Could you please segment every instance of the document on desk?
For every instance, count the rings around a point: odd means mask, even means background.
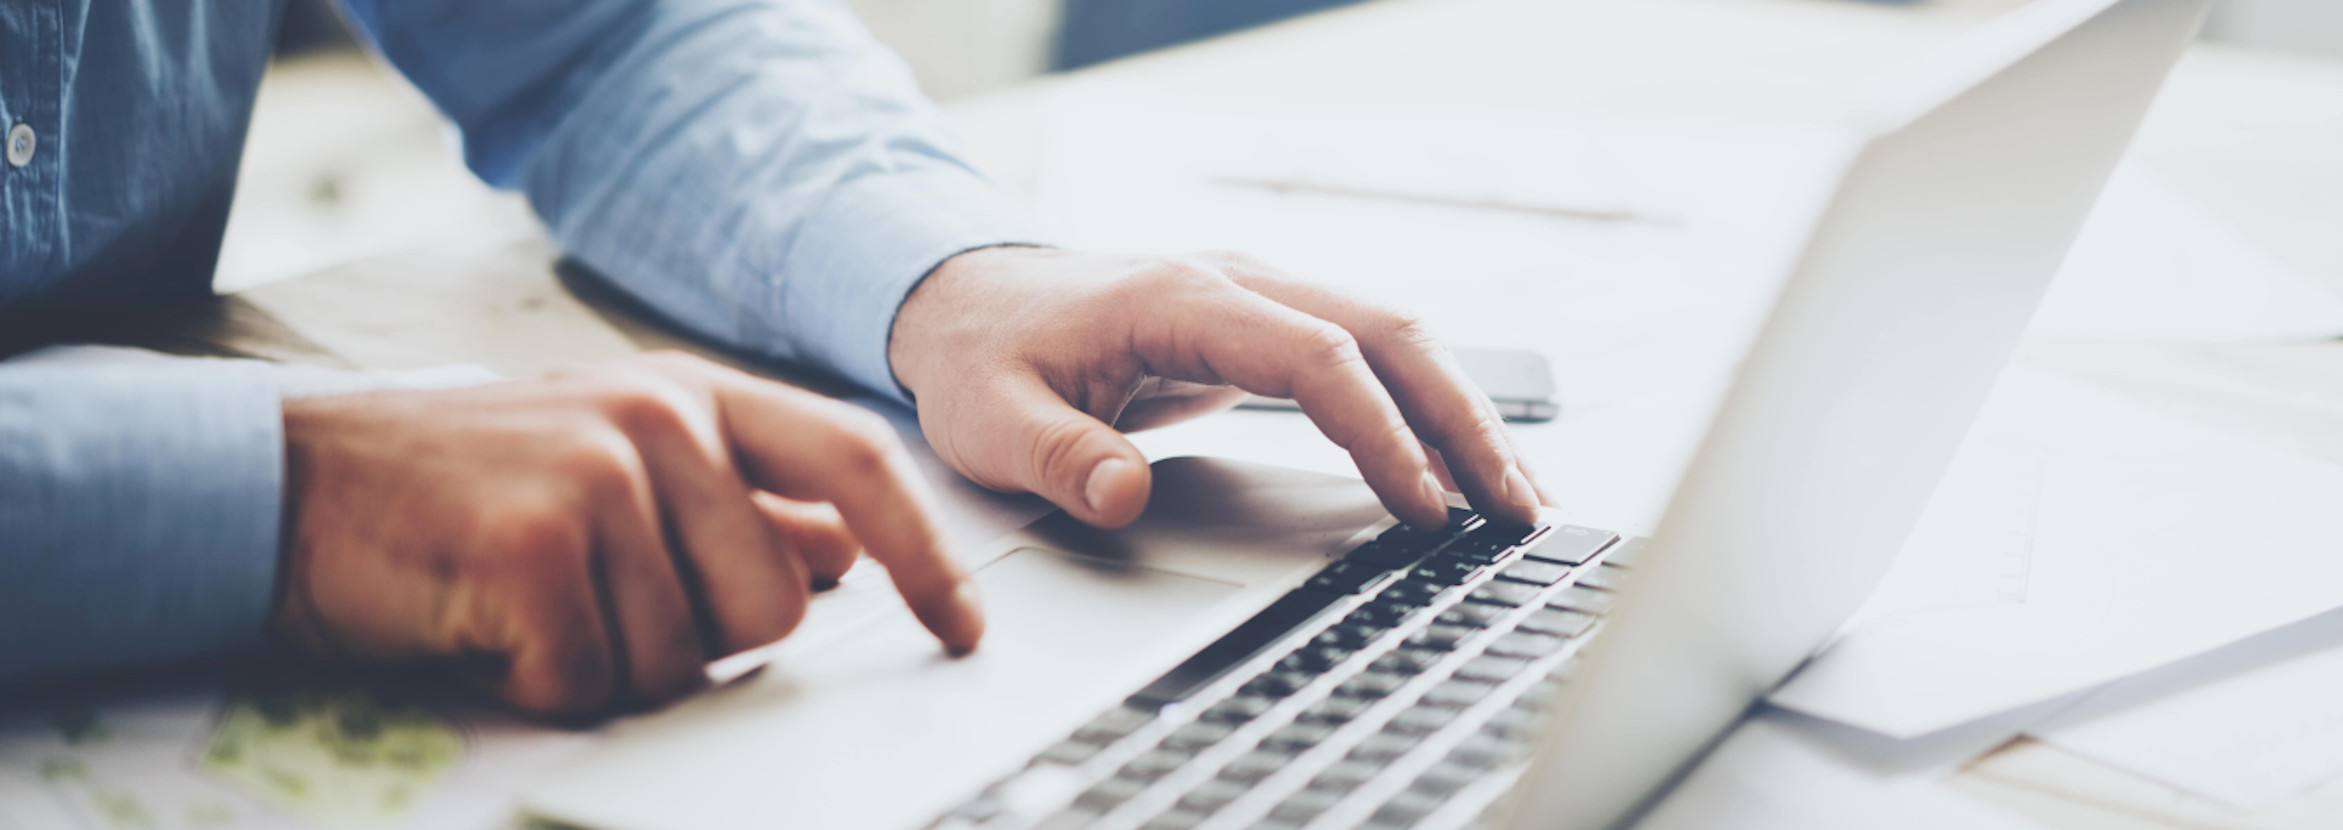
[[[1842,749],[1793,716],[1762,709],[1739,726],[1655,807],[1636,827],[1640,830],[1965,830],[2022,830],[2036,825],[1957,792],[1940,782],[1941,769],[1905,770],[1883,767]]]
[[[1967,477],[1955,472],[1937,501],[1982,505],[1973,521],[1999,524],[1988,533],[1939,516],[1906,548],[1924,553],[1899,562],[1884,585],[1903,596],[1866,609],[1851,627],[1771,697],[1776,705],[1895,737],[1917,736],[2106,684],[2343,606],[2343,530],[2331,518],[2343,500],[2343,467],[2281,452],[2156,413],[2104,392],[2021,366],[2004,375],[1971,436]],[[1973,490],[2040,487],[2034,510],[2014,512]],[[1912,569],[1959,572],[1963,550],[1970,573],[1933,594],[1905,574]],[[2032,463],[1977,462],[2009,450],[2039,462],[2039,485]],[[1952,533],[1989,542],[1942,545],[1929,536]],[[1992,538],[2022,531],[2030,523],[2029,541],[2021,547]]]
[[[2242,809],[2252,810],[2277,804],[2343,775],[2343,611],[2328,613],[2170,667],[2112,684],[2048,721],[2029,728],[2028,733],[2051,744]]]

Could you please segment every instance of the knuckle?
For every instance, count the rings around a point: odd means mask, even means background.
[[[587,543],[587,533],[578,517],[557,510],[541,508],[508,511],[496,517],[488,533],[488,542],[513,572],[527,584],[537,584],[542,576],[583,565]]]
[[[645,475],[641,458],[625,435],[615,429],[583,427],[568,435],[553,464],[559,474],[596,495],[630,492],[636,482]]]
[[[1231,267],[1254,269],[1266,267],[1262,261],[1248,253],[1232,249],[1209,249],[1192,255],[1197,258]]]
[[[1138,281],[1144,288],[1167,296],[1186,293],[1222,290],[1232,285],[1220,268],[1209,262],[1194,257],[1178,257],[1161,260],[1144,269]]]
[[[1423,316],[1412,310],[1385,307],[1375,309],[1369,316],[1378,339],[1395,346],[1428,350],[1445,350],[1439,339]]]
[[[697,406],[682,389],[655,376],[644,374],[629,373],[608,379],[595,393],[599,411],[610,421],[628,434],[671,435],[689,432]]]
[[[828,418],[837,432],[835,451],[837,461],[845,468],[842,472],[860,475],[880,474],[890,468],[901,448],[893,428],[882,416],[852,406],[842,406]]]
[[[1307,328],[1298,338],[1298,346],[1303,356],[1311,360],[1314,364],[1331,368],[1343,367],[1364,361],[1356,338],[1344,329],[1331,323],[1322,323]]]

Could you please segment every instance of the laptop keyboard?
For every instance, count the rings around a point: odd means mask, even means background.
[[[1520,773],[1544,710],[1550,706],[1577,652],[1608,610],[1642,540],[1577,526],[1529,528],[1491,522],[1454,508],[1446,527],[1429,531],[1398,525],[1355,549],[1173,671],[1038,754],[1029,765],[935,821],[938,830],[1121,828],[1164,830],[1207,828],[1458,827],[1476,823]]]

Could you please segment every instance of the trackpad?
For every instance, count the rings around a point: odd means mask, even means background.
[[[988,617],[988,647],[992,641],[1013,642],[1020,649],[1031,647],[1089,662],[1149,644],[1199,621],[1204,612],[1238,593],[1239,585],[1036,547],[1023,547],[991,563],[976,575]]]

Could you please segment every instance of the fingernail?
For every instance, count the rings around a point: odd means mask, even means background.
[[[1423,474],[1421,481],[1421,485],[1427,497],[1442,510],[1444,517],[1447,504],[1446,491],[1437,479],[1428,471]]]
[[[1504,481],[1505,495],[1508,500],[1533,514],[1537,511],[1540,501],[1537,490],[1518,465],[1509,465]]]
[[[954,591],[952,612],[956,618],[952,629],[956,634],[953,641],[947,643],[947,652],[955,657],[964,656],[974,651],[984,634],[985,622],[974,578],[965,578]]]
[[[1088,477],[1085,486],[1084,498],[1087,505],[1093,513],[1105,513],[1106,502],[1115,481],[1131,463],[1119,457],[1110,457],[1096,464]]]

